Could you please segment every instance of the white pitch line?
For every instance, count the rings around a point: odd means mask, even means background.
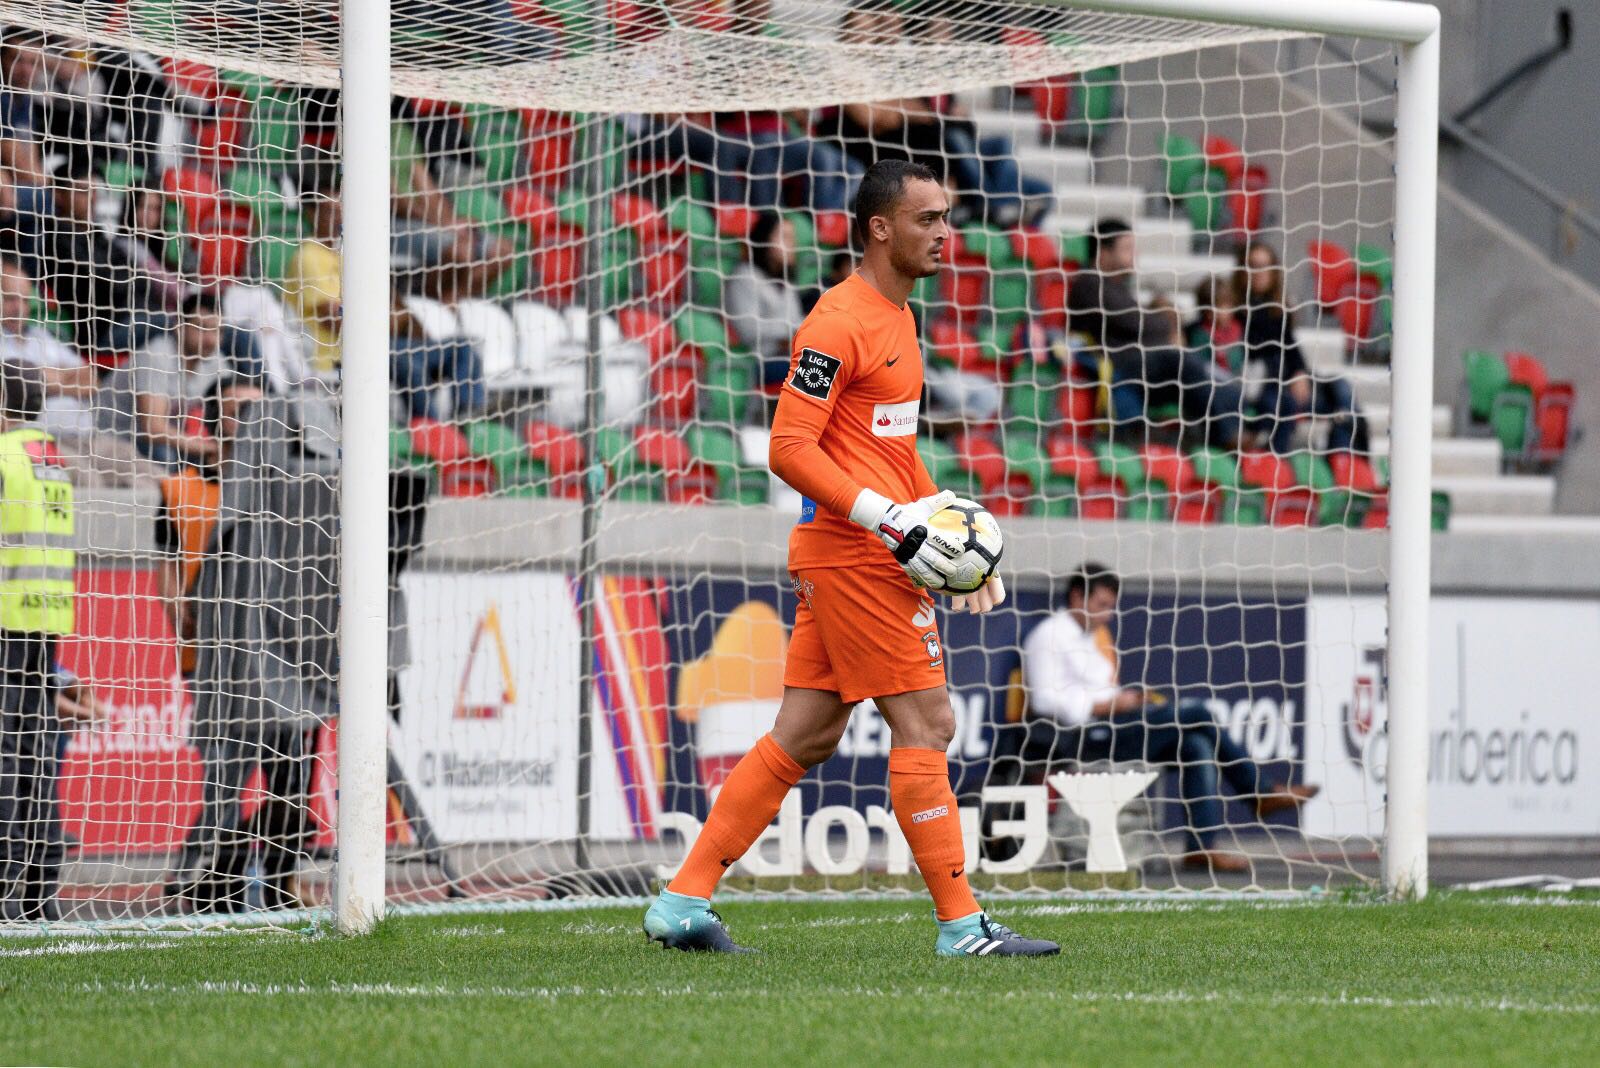
[[[19,949],[0,948],[0,958],[10,959],[19,958],[74,955],[132,950],[153,950],[173,948],[181,943],[177,941],[140,941],[136,942],[120,941],[105,942],[77,941]]]
[[[913,987],[897,990],[864,987],[795,989],[701,990],[691,985],[620,988],[571,986],[557,987],[450,987],[442,985],[411,985],[343,983],[317,984],[264,984],[232,980],[177,984],[138,980],[121,982],[94,981],[70,988],[79,993],[192,995],[201,994],[260,996],[341,996],[434,999],[505,999],[555,1002],[580,999],[655,999],[671,997],[725,1000],[764,1000],[822,996],[832,998],[908,998],[922,1000],[966,995],[967,991],[953,987]],[[1046,1001],[1068,1004],[1195,1005],[1228,1005],[1240,1007],[1417,1010],[1561,1016],[1600,1016],[1600,1004],[1537,1002],[1508,998],[1492,999],[1444,996],[1405,998],[1350,993],[1322,996],[1262,996],[1222,991],[1067,991],[1032,989],[993,993],[985,996],[1009,1000]]]

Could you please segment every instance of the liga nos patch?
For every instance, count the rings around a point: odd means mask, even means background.
[[[828,400],[837,374],[841,366],[840,360],[811,348],[803,348],[799,356],[789,384],[800,392],[820,400]]]

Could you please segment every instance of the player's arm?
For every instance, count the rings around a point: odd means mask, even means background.
[[[858,349],[857,340],[849,326],[825,321],[823,325],[811,324],[796,335],[789,376],[781,391],[769,443],[769,466],[774,474],[816,504],[849,519],[878,536],[918,586],[941,589],[961,548],[927,527],[927,519],[955,499],[953,493],[935,493],[913,502],[900,504],[855,481],[820,448],[820,440],[833,414],[835,400],[851,378]]]

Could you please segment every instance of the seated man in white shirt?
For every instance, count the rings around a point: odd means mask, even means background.
[[[1249,872],[1247,858],[1215,849],[1214,842],[1225,821],[1220,779],[1236,792],[1253,799],[1260,816],[1297,805],[1317,794],[1318,787],[1286,784],[1263,787],[1261,768],[1215,721],[1202,700],[1190,698],[1173,703],[1140,687],[1118,685],[1116,655],[1109,628],[1116,614],[1120,582],[1116,575],[1102,565],[1087,562],[1069,578],[1064,605],[1034,628],[1024,642],[1023,668],[1029,717],[1028,747],[1049,750],[1055,759],[1142,761],[1178,764],[1179,790],[1187,812],[1189,848],[1184,866],[1228,872]]]

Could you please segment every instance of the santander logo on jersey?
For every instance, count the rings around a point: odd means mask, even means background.
[[[872,417],[872,431],[875,436],[884,437],[912,436],[916,433],[919,414],[919,400],[912,400],[907,402],[892,404],[879,404],[874,406]]]

